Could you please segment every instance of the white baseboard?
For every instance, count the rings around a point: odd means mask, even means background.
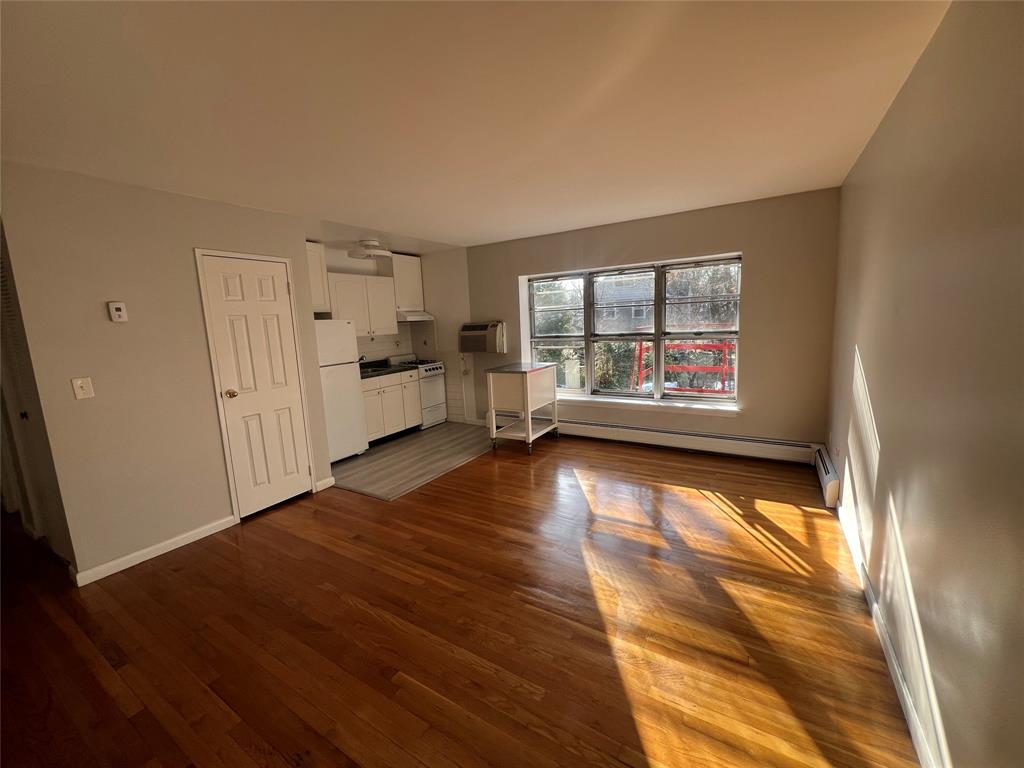
[[[332,476],[327,478],[316,480],[314,484],[313,491],[315,493],[319,492],[334,486],[336,482],[335,478]]]
[[[933,755],[916,707],[889,632],[883,617],[871,582],[866,572],[862,568],[860,576],[866,598],[877,634],[880,640],[884,655],[905,716],[912,739],[922,768],[943,768],[942,764]]]
[[[73,581],[80,587],[145,561],[234,525],[238,522],[234,516],[230,516],[192,530],[157,544],[97,566],[79,571],[69,567]]]
[[[924,703],[930,708],[931,721],[937,724],[934,738],[937,748],[932,747],[933,740],[929,737],[908,684],[905,671],[897,653],[867,569],[861,545],[859,524],[856,511],[848,504],[840,504],[837,511],[843,533],[854,563],[886,662],[905,716],[920,765],[924,768],[952,768],[937,703],[931,700]],[[920,622],[914,615],[913,622],[924,674],[930,678],[931,674],[926,655],[920,645]],[[907,566],[901,545],[899,564],[905,579]]]
[[[616,425],[607,425],[587,422],[559,420],[559,434],[615,440],[740,456],[808,463],[813,462],[813,452],[811,444],[703,433],[692,433]]]

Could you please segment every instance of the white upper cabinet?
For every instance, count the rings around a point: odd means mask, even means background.
[[[356,336],[370,336],[370,329],[365,276],[349,274],[339,274],[331,273],[329,277],[331,312],[334,319],[349,320],[353,325]]]
[[[330,273],[328,277],[331,310],[334,318],[352,322],[356,335],[361,337],[398,334],[398,329],[395,302],[394,280],[390,277],[371,276],[351,274]]]
[[[398,333],[395,297],[395,282],[392,277],[372,276],[366,276],[366,293],[369,311],[369,323],[371,335],[394,335]]]
[[[396,309],[402,311],[424,311],[421,261],[420,257],[396,254],[388,258],[379,259],[379,267],[382,274],[390,274],[394,280],[396,303]]]
[[[331,299],[329,291],[326,263],[325,248],[321,243],[305,242],[308,272],[310,283],[313,312],[331,312]]]

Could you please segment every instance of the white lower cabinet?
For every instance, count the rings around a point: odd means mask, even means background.
[[[366,413],[367,439],[372,440],[422,424],[422,408],[418,372],[413,371],[367,379],[362,381],[364,406]]]
[[[381,396],[383,411],[384,430],[386,435],[406,428],[402,385],[397,385],[381,390]]]
[[[406,428],[417,425],[422,424],[422,411],[419,381],[413,381],[402,384],[404,411]]]
[[[366,420],[367,439],[371,440],[382,437],[386,434],[381,390],[373,390],[363,392],[363,397]]]

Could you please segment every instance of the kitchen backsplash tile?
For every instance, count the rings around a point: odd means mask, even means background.
[[[359,353],[365,356],[367,360],[379,360],[395,355],[412,353],[412,344],[409,323],[398,323],[399,331],[397,335],[385,335],[373,337],[361,337],[356,340]]]

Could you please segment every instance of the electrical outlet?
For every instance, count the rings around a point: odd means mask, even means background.
[[[109,317],[112,322],[128,322],[126,304],[123,302],[118,302],[112,301],[107,303]]]
[[[76,400],[87,399],[95,397],[95,393],[91,377],[79,377],[71,379],[72,386]]]

